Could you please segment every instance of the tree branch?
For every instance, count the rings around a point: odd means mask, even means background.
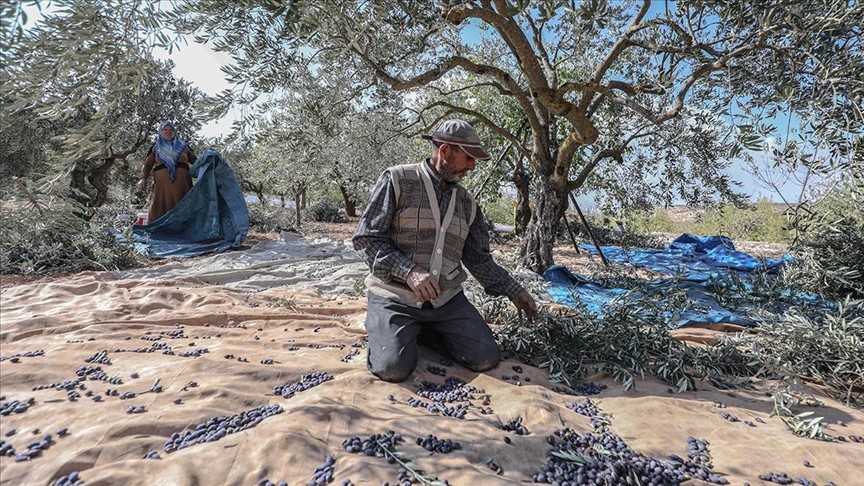
[[[590,85],[594,86],[598,85],[607,71],[618,58],[621,54],[631,43],[630,38],[633,32],[639,30],[641,21],[647,13],[651,4],[651,0],[643,0],[643,4],[639,11],[634,18],[627,32],[624,33],[622,37],[618,39],[603,62],[596,68],[591,80]],[[584,113],[593,97],[593,91],[589,90],[584,92],[579,105],[580,111]]]
[[[568,193],[581,188],[587,178],[597,165],[603,160],[607,158],[613,158],[618,162],[623,164],[623,153],[631,142],[636,139],[651,135],[653,132],[639,133],[648,126],[643,126],[638,129],[626,140],[616,148],[612,149],[604,149],[596,152],[589,163],[584,166],[574,181],[568,182]]]
[[[424,110],[439,106],[447,108],[452,112],[462,113],[473,117],[478,121],[486,126],[492,131],[510,142],[519,153],[526,157],[530,156],[528,149],[522,144],[518,138],[509,131],[498,125],[485,116],[475,110],[459,106],[443,101],[437,101],[424,108]]]
[[[530,14],[527,18],[528,19],[528,23],[532,30],[532,34],[535,46],[541,55],[539,57],[542,61],[548,77],[554,77],[556,72],[552,64],[551,59],[543,43],[542,34],[543,27],[542,23],[538,28]]]
[[[541,127],[535,109],[529,97],[508,73],[497,67],[476,63],[461,56],[453,56],[445,59],[436,67],[406,80],[400,79],[392,75],[372,60],[367,50],[362,49],[356,41],[351,41],[351,48],[359,54],[362,60],[374,70],[375,76],[397,90],[405,90],[426,85],[441,78],[448,72],[458,67],[479,75],[487,75],[492,77],[508,88],[510,92],[525,113],[533,129],[539,133]]]
[[[768,47],[760,41],[750,44],[744,45],[726,53],[714,62],[703,64],[693,71],[690,76],[686,79],[677,94],[675,102],[667,111],[659,115],[655,115],[651,110],[631,99],[615,96],[610,87],[597,86],[596,91],[601,93],[611,102],[630,109],[639,114],[649,121],[658,125],[678,115],[684,104],[687,94],[696,82],[710,73],[724,68],[729,60],[759,48]]]
[[[535,52],[519,24],[509,16],[505,17],[489,8],[470,7],[460,4],[458,8],[454,8],[446,12],[448,22],[458,23],[468,18],[478,18],[496,29],[517,60],[530,88],[530,96],[538,101],[532,104],[532,110],[523,108],[527,115],[535,136],[539,136],[547,128],[539,121],[546,119],[549,112],[557,116],[567,119],[575,129],[571,134],[579,143],[586,144],[593,143],[597,137],[597,130],[584,114],[584,109],[576,109],[575,105],[562,97],[550,86],[549,81],[540,64]],[[510,12],[511,8],[505,0],[494,0],[495,7],[500,12]]]
[[[478,83],[462,87],[448,91],[445,91],[440,88],[436,87],[429,87],[436,91],[442,96],[449,96],[453,94],[475,88],[486,86],[493,87],[502,95],[508,96],[512,96],[514,94],[512,92],[506,89],[500,84],[496,82],[485,82],[483,83]]]

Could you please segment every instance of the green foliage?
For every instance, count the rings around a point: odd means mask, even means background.
[[[670,216],[669,212],[661,208],[656,208],[651,211],[636,211],[628,212],[625,217],[623,223],[628,230],[638,233],[648,233],[653,232],[672,233],[685,232],[680,229],[678,223]]]
[[[837,398],[850,404],[864,405],[862,393],[864,389],[864,302],[847,300],[839,303],[836,309],[823,309],[817,314],[794,307],[777,322],[765,322],[760,325],[760,332],[753,335],[741,335],[727,339],[724,344],[733,346],[743,354],[744,358],[758,364],[754,376],[774,378],[788,381],[799,379],[818,382],[827,386]]]
[[[277,206],[256,204],[248,204],[250,223],[250,231],[261,232],[270,232],[293,229],[296,219],[296,215],[294,210]]]
[[[147,0],[135,0],[127,2],[93,2],[51,1],[53,8],[43,10],[40,18],[19,32],[0,69],[4,97],[16,102],[8,108],[11,113],[22,113],[50,126],[51,130],[40,134],[56,143],[56,156],[44,174],[37,174],[32,170],[20,175],[40,180],[43,187],[72,185],[76,190],[75,199],[92,207],[104,205],[109,187],[107,177],[114,165],[136,154],[143,158],[143,151],[154,140],[156,124],[163,119],[171,119],[178,123],[184,138],[189,140],[200,126],[197,107],[202,94],[187,82],[172,75],[173,63],[154,60],[150,49],[156,44],[167,45],[170,41],[156,20],[162,4]],[[23,167],[36,168],[43,161],[30,159]]]
[[[345,223],[348,219],[342,214],[340,206],[330,201],[316,201],[307,207],[303,215],[309,220],[319,222]]]
[[[792,241],[792,235],[788,228],[782,210],[778,210],[778,206],[766,200],[761,200],[753,205],[740,208],[728,204],[718,208],[709,208],[696,218],[692,233],[703,235],[723,235],[735,240],[759,241],[788,243]]]
[[[502,347],[527,363],[547,370],[553,379],[571,385],[594,373],[609,373],[627,389],[634,387],[637,380],[652,375],[672,385],[679,391],[694,390],[698,380],[706,379],[719,386],[725,386],[729,378],[749,374],[749,364],[733,346],[693,347],[674,339],[670,333],[664,314],[673,312],[686,302],[673,298],[666,308],[657,306],[647,299],[637,301],[621,299],[610,302],[604,309],[604,317],[600,319],[584,308],[576,308],[566,314],[541,311],[534,323],[528,325],[508,308],[497,307],[487,301],[481,306],[485,317],[492,322],[498,323],[497,336]]]
[[[118,244],[114,236],[108,232],[108,226],[92,224],[81,217],[80,209],[69,203],[55,202],[50,205],[40,203],[36,206],[20,200],[7,202],[1,211],[3,224],[0,233],[0,268],[4,274],[42,275],[89,270],[117,270],[138,266],[140,262],[131,247]]]
[[[801,232],[799,243],[793,250],[794,261],[785,269],[785,276],[789,284],[803,290],[819,294],[831,299],[842,299],[848,296],[858,299],[864,299],[864,206],[864,202],[855,188],[850,184],[830,192],[816,207],[806,208],[809,212],[802,218],[793,222]]]
[[[799,380],[817,381],[825,385],[839,398],[852,405],[861,406],[864,381],[864,302],[844,301],[836,309],[791,307],[785,314],[761,321],[758,334],[744,333],[723,338],[714,347],[692,346],[674,339],[669,331],[668,318],[683,309],[693,305],[680,290],[673,289],[663,296],[667,301],[661,305],[654,304],[655,299],[617,299],[604,305],[602,319],[582,307],[555,313],[542,309],[534,323],[528,324],[500,299],[481,300],[481,309],[486,319],[497,324],[496,333],[502,348],[529,364],[548,370],[553,380],[571,384],[595,373],[607,373],[623,383],[626,390],[637,385],[636,380],[651,375],[675,387],[679,392],[696,389],[699,380],[706,380],[723,389],[751,377],[765,377],[779,380],[786,386]],[[631,288],[639,289],[639,280],[630,278]],[[772,303],[766,300],[763,307],[770,308]],[[812,432],[812,425],[805,430]]]
[[[37,116],[33,109],[15,110],[12,96],[4,96],[0,102],[0,117],[3,121],[3,128],[0,132],[0,178],[0,195],[10,194],[15,191],[12,177],[24,177],[36,174],[43,174],[50,165],[59,149],[59,144],[52,142],[51,138],[61,131],[61,124],[41,119]]]
[[[740,207],[730,204],[709,207],[704,209],[692,208],[693,216],[674,216],[671,211],[659,207],[649,211],[629,211],[623,219],[626,230],[638,233],[650,233],[654,232],[679,234],[686,233],[701,235],[723,235],[735,240],[789,243],[793,242],[793,232],[790,228],[782,207],[767,200],[761,200],[753,204]]]
[[[507,196],[501,196],[493,200],[486,200],[482,206],[482,210],[488,221],[499,224],[510,226],[514,226],[514,221],[515,199]]]

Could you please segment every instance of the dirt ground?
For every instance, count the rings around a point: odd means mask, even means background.
[[[304,222],[296,233],[308,239],[325,238],[337,241],[351,240],[360,218],[349,218],[346,223]],[[588,274],[604,271],[598,257],[588,255],[583,251],[578,252],[569,244],[558,244],[553,253],[556,263],[566,266],[577,273]],[[755,256],[770,258],[779,258],[789,250],[788,245],[764,242],[735,241],[736,249]],[[0,275],[0,289],[23,284],[49,282],[72,275],[67,273],[51,275]],[[498,241],[491,242],[494,255],[506,257],[514,264],[519,244],[517,239],[505,236]],[[278,240],[280,235],[276,232],[263,233],[254,231],[249,233],[246,240],[240,249],[247,249],[261,242]],[[142,265],[151,267],[168,264],[178,259],[149,260],[142,259]],[[649,270],[637,269],[639,276],[650,277],[654,274]],[[656,233],[670,241],[679,235]],[[612,270],[625,268],[625,266],[613,264]]]

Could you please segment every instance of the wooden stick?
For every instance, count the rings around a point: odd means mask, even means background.
[[[601,260],[606,267],[608,267],[609,263],[602,251],[600,246],[592,232],[588,223],[577,202],[571,191],[569,195],[570,199],[576,210],[582,222],[601,258]]]
[[[577,254],[581,254],[581,253],[576,240],[575,235],[570,225],[566,215],[566,211],[562,216],[568,232],[572,243],[575,250]]]

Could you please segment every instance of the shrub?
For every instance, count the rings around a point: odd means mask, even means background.
[[[265,233],[270,232],[285,230],[293,228],[296,221],[296,215],[294,210],[278,206],[256,204],[249,204],[250,231],[261,232]]]
[[[501,196],[494,200],[486,201],[482,204],[482,209],[488,221],[503,225],[514,226],[515,199],[507,196]]]
[[[345,223],[348,219],[341,213],[341,209],[339,205],[329,201],[317,201],[308,206],[308,207],[305,211],[305,216],[307,220],[318,222]]]
[[[853,182],[832,190],[816,205],[804,205],[791,215],[791,224],[799,233],[798,245],[791,250],[795,260],[787,266],[784,273],[788,284],[794,288],[816,293],[832,299],[842,299],[849,296],[855,299],[864,299],[864,207],[861,190],[855,187]]]
[[[743,240],[788,243],[793,239],[782,212],[778,210],[776,205],[766,200],[761,200],[751,206],[740,208],[730,205],[714,208],[709,208],[699,215],[689,232],[702,235],[723,235],[735,240]]]
[[[825,222],[802,237],[801,245],[792,250],[795,260],[785,268],[784,275],[789,284],[802,290],[819,294],[831,299],[841,299],[847,296],[858,299],[864,299],[864,223],[848,216],[835,221]]]
[[[116,270],[139,266],[139,260],[132,247],[119,244],[109,231],[108,226],[91,223],[82,218],[71,203],[56,203],[52,206],[35,208],[19,202],[11,202],[2,211],[3,229],[0,233],[0,271],[5,274],[36,274],[47,275],[65,272],[74,272],[88,270]]]
[[[610,245],[631,248],[665,248],[668,243],[665,238],[653,235],[634,232],[626,229],[622,230],[617,228],[613,229],[606,226],[598,225],[589,220],[589,226],[594,236],[600,245]],[[584,226],[578,218],[568,220],[571,228],[576,236],[587,242],[591,243],[590,236]],[[569,237],[566,232],[566,227],[558,234],[558,241],[569,241]]]
[[[674,216],[669,210],[657,208],[652,211],[633,211],[625,216],[625,226],[630,230],[637,233],[661,232],[666,233],[689,233],[701,235],[723,235],[735,240],[742,240],[787,243],[792,242],[792,232],[779,206],[767,200],[759,200],[751,206],[740,208],[731,205],[727,205],[698,210],[692,209],[692,217]]]
[[[666,233],[672,233],[681,232],[678,224],[665,209],[660,208],[656,208],[652,211],[635,211],[625,217],[625,227],[634,232],[641,233],[661,232]]]

